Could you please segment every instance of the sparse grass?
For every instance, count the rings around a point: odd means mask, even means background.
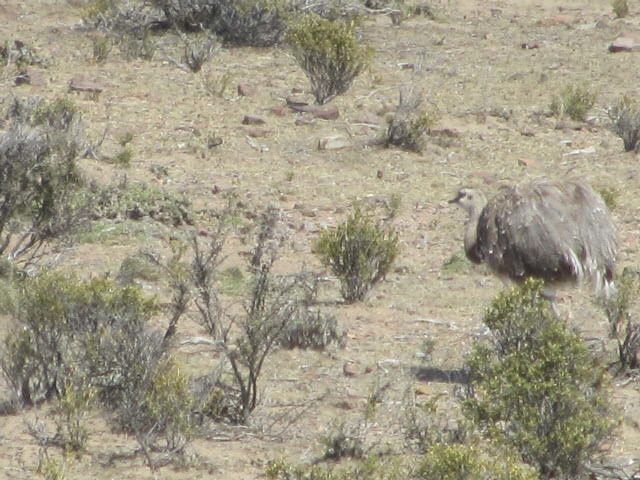
[[[125,258],[121,264],[117,277],[118,282],[125,285],[133,283],[138,279],[150,282],[158,282],[162,277],[162,271],[143,251],[138,251],[138,252]]]
[[[311,88],[316,100],[320,104],[326,103],[335,97],[348,91],[355,79],[370,62],[372,55],[372,50],[361,45],[356,36],[354,23],[326,20],[315,14],[307,14],[301,16],[290,25],[287,35],[287,41],[294,57],[309,79],[311,84]]]
[[[207,35],[199,35],[191,37],[183,36],[184,48],[183,59],[184,63],[192,73],[196,73],[200,71],[205,63],[211,59],[217,46],[217,41],[215,36]]]
[[[559,96],[555,96],[550,106],[551,113],[560,118],[566,115],[571,119],[575,121],[585,121],[587,114],[595,104],[596,98],[596,94],[591,92],[586,86],[569,85],[565,87]]]
[[[609,116],[612,122],[612,129],[623,141],[625,151],[637,151],[640,138],[640,108],[635,100],[627,96],[623,96],[616,105],[609,109]]]
[[[321,235],[315,246],[315,250],[323,264],[331,268],[333,272],[341,282],[343,298],[348,302],[362,300],[371,288],[385,277],[398,253],[398,237],[394,230],[376,225],[372,219],[358,209],[342,224],[334,229],[325,230]]]
[[[322,350],[333,343],[340,345],[344,339],[344,335],[340,330],[336,319],[334,316],[326,314],[318,310],[314,311],[304,307],[301,311],[287,327],[281,336],[280,343],[283,347],[290,349],[296,348],[307,349]]]
[[[449,274],[457,274],[469,271],[469,270],[472,265],[466,256],[465,251],[460,251],[455,253],[444,262],[442,266],[442,272]]]
[[[97,64],[104,64],[107,60],[110,53],[113,47],[112,41],[108,36],[104,35],[97,35],[92,38],[92,57],[93,61]]]
[[[215,75],[210,72],[202,73],[201,82],[206,93],[211,96],[223,98],[233,81],[233,75],[227,71],[220,75]]]
[[[612,0],[612,7],[613,11],[617,18],[622,18],[626,17],[629,13],[629,6],[627,0]]]
[[[81,379],[76,381],[68,381],[65,385],[63,390],[57,401],[56,410],[56,436],[66,451],[78,453],[85,451],[87,442],[89,437],[89,428],[87,422],[87,417],[89,412],[93,405],[96,395],[96,389],[85,379]]]
[[[608,209],[612,211],[616,208],[618,203],[618,199],[620,195],[620,190],[613,188],[602,188],[598,190],[598,191]]]
[[[351,458],[362,458],[365,452],[360,430],[348,425],[343,422],[339,422],[332,425],[327,433],[320,439],[324,447],[323,459],[337,460],[348,457]]]
[[[114,163],[119,166],[125,168],[130,167],[132,159],[134,154],[132,148],[127,146],[123,148],[115,155],[114,159]]]

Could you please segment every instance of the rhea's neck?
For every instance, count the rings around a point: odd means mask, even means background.
[[[464,243],[465,252],[468,258],[475,263],[480,263],[482,259],[477,247],[477,227],[482,208],[476,208],[472,206],[468,211],[469,216],[465,226]]]

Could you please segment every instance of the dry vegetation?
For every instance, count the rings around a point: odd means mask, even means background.
[[[638,148],[637,51],[609,53],[606,47],[622,34],[640,37],[640,19],[633,3],[605,0],[454,2],[385,1],[175,0],[10,0],[0,3],[0,88],[4,92],[0,122],[0,478],[95,479],[121,478],[432,479],[631,478],[640,468],[640,365]],[[445,202],[464,184],[491,191],[506,183],[543,176],[580,174],[607,197],[620,232],[620,296],[603,308],[584,290],[567,289],[559,305],[560,323],[538,297],[535,284],[518,294],[497,295],[505,287],[490,273],[467,262],[462,253],[462,214]],[[518,395],[535,399],[523,408]],[[535,361],[550,348],[546,363]]]

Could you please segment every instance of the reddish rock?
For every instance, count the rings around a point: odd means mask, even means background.
[[[316,119],[308,115],[302,115],[297,117],[295,121],[295,125],[299,126],[310,125],[316,123]]]
[[[255,89],[249,85],[244,83],[240,83],[237,87],[237,92],[239,96],[250,96],[254,95],[255,91]]]
[[[353,377],[357,376],[357,371],[355,365],[351,362],[345,362],[343,366],[343,372],[344,376],[349,377]]]
[[[80,76],[76,76],[71,79],[69,83],[69,90],[72,91],[85,92],[96,93],[100,93],[104,90],[104,86],[94,81]]]
[[[245,115],[243,119],[242,124],[247,125],[261,125],[266,123],[266,121],[262,117],[251,115]]]
[[[518,158],[518,163],[520,166],[529,167],[534,166],[536,162],[535,161],[535,160],[528,158],[520,158],[519,160]]]
[[[334,120],[340,117],[338,108],[334,106],[324,106],[320,107],[316,107],[309,112],[316,118],[327,120]]]
[[[637,48],[636,43],[633,38],[627,37],[617,37],[612,43],[609,47],[609,52],[613,53],[624,52],[628,52],[632,51]]]
[[[278,116],[282,117],[286,115],[287,111],[287,110],[285,106],[275,106],[270,109],[270,112],[275,115]]]

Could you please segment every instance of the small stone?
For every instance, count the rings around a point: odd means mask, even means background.
[[[349,377],[353,377],[357,376],[357,371],[355,366],[353,362],[345,362],[343,366],[343,372],[344,376]]]
[[[102,85],[94,81],[78,76],[71,79],[69,83],[69,90],[72,91],[85,92],[96,93],[100,93],[105,89]]]
[[[524,127],[520,132],[521,135],[524,136],[531,137],[535,136],[535,131],[532,129],[528,127]]]
[[[21,85],[26,84],[34,86],[42,86],[46,84],[45,76],[38,70],[28,67],[25,69],[21,70],[19,74],[15,77],[15,85]]]
[[[250,96],[254,95],[255,91],[255,89],[247,84],[243,83],[241,83],[237,85],[237,92],[239,96]]]
[[[637,48],[635,41],[629,37],[617,37],[612,43],[609,47],[609,52],[613,53],[624,52],[628,52],[632,51]]]
[[[299,126],[310,125],[316,123],[316,119],[310,116],[306,115],[302,115],[297,117],[295,121],[295,125]]]
[[[319,139],[318,144],[318,150],[336,150],[346,148],[351,146],[350,142],[345,137],[336,135],[337,136],[330,136]]]
[[[377,170],[377,174],[376,175],[378,179],[382,179],[384,175],[383,170]]]
[[[518,158],[518,163],[520,166],[529,167],[534,166],[536,162],[535,161],[535,160],[528,158],[520,158],[519,160]]]
[[[340,117],[338,107],[332,106],[324,106],[322,107],[314,107],[310,112],[314,117],[326,120],[334,120]]]
[[[217,136],[210,136],[207,141],[207,145],[208,149],[211,149],[216,147],[222,144],[223,143],[223,139],[221,137]]]
[[[264,124],[266,123],[265,119],[259,116],[249,115],[245,115],[243,119],[242,124],[247,125],[259,125]]]
[[[286,115],[287,111],[286,107],[284,106],[275,106],[270,109],[270,112],[275,115],[280,117],[284,117]]]
[[[304,92],[304,89],[300,87],[293,87],[291,90],[292,93],[295,94],[299,94]]]
[[[211,193],[215,195],[220,193],[221,190],[219,186],[218,185],[214,185],[211,190]]]
[[[537,49],[540,47],[539,43],[535,42],[526,42],[521,44],[521,48],[524,49],[528,50],[531,49]]]
[[[290,96],[286,98],[286,102],[288,106],[293,108],[294,107],[305,106],[309,105],[309,101],[304,97],[300,96]]]
[[[198,231],[198,235],[204,237],[208,237],[210,234],[210,232],[205,229],[199,229]]]

